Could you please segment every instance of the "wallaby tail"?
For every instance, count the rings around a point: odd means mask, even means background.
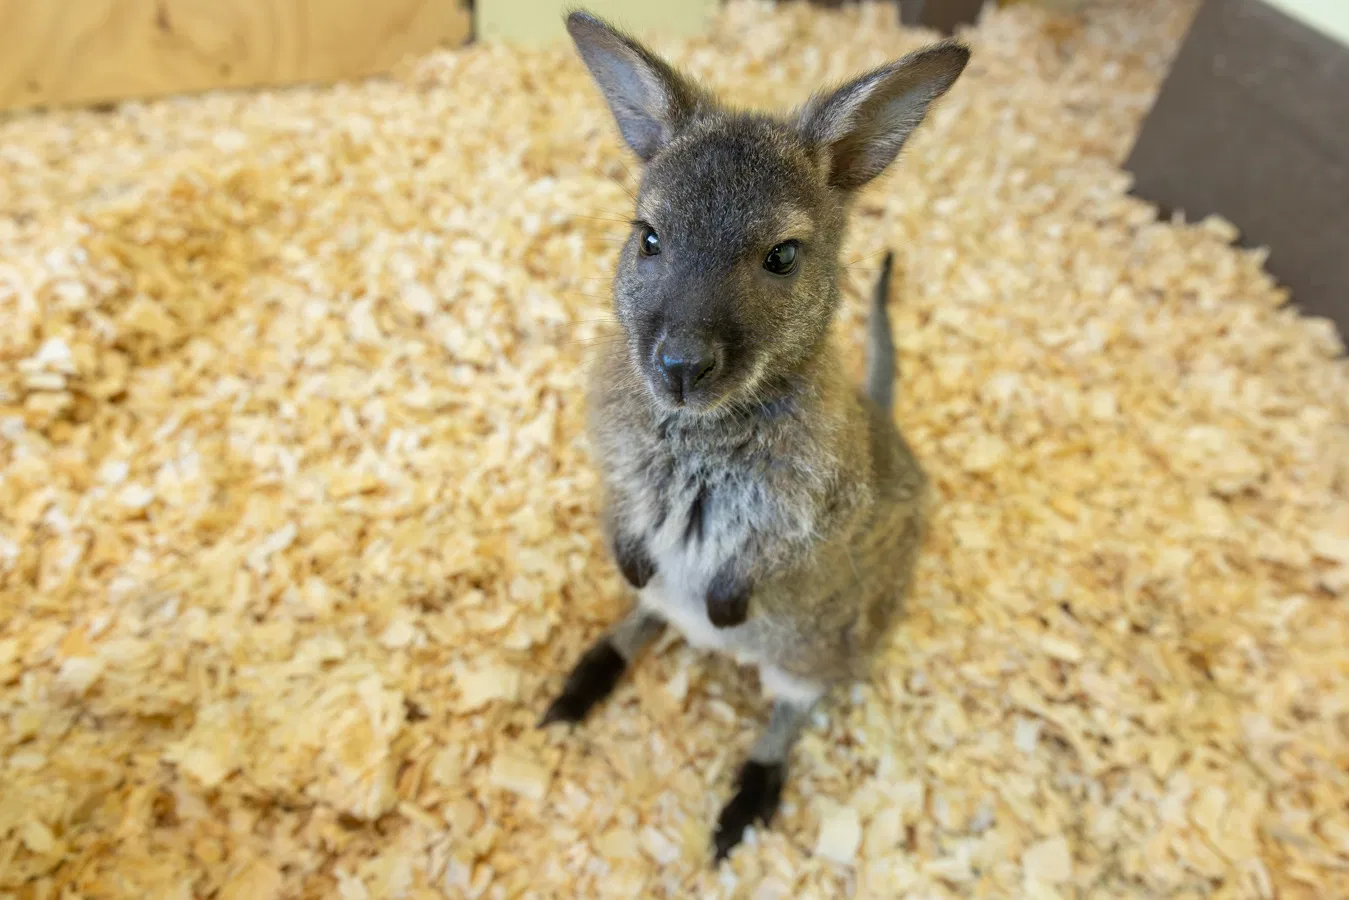
[[[893,251],[887,251],[873,295],[868,326],[868,361],[866,381],[866,392],[887,414],[892,408],[895,379],[895,352],[888,311],[888,305],[893,264]]]

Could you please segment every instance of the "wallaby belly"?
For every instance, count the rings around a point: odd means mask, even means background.
[[[781,649],[781,632],[794,632],[796,623],[767,618],[761,604],[752,598],[749,619],[741,625],[718,629],[709,618],[706,596],[717,573],[730,562],[741,561],[759,545],[780,543],[799,543],[807,523],[786,515],[780,500],[756,472],[737,466],[732,458],[712,460],[672,462],[672,476],[662,485],[647,484],[633,499],[640,499],[644,510],[636,515],[647,550],[655,564],[656,573],[639,595],[639,602],[674,626],[692,646],[722,652],[742,664],[758,666],[766,684],[774,679],[773,655]]]
[[[641,594],[641,602],[671,622],[694,646],[727,652],[739,656],[742,662],[754,661],[746,657],[752,623],[721,630],[713,626],[707,613],[706,597],[713,578],[733,554],[744,551],[750,524],[760,518],[742,501],[737,515],[729,515],[727,491],[695,471],[680,479],[657,500],[665,509],[658,521],[649,521],[644,540],[656,566],[656,575]]]

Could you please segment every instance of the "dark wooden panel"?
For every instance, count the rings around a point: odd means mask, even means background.
[[[974,23],[986,0],[897,0],[901,21],[905,24],[932,28],[949,35],[958,25]],[[858,0],[810,0],[814,4],[827,7],[842,7]]]
[[[1270,272],[1292,290],[1294,302],[1308,313],[1333,317],[1343,334],[1349,334],[1349,49],[1258,0],[1205,0],[1125,165],[1135,175],[1135,194],[1165,207],[1182,210],[1191,220],[1216,212],[1239,226],[1246,246],[1268,246]]]
[[[263,0],[0,0],[0,108],[79,104],[216,89],[346,79],[386,71],[406,55],[464,43],[470,35],[470,13],[456,0],[307,0],[303,3]]]
[[[957,26],[975,22],[986,0],[900,0],[901,19],[904,23],[932,28],[946,34],[952,33]]]

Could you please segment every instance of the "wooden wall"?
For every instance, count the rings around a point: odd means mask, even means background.
[[[468,41],[475,31],[468,0],[0,0],[0,110],[40,106],[82,104],[214,89],[327,81],[363,76],[387,70],[405,56]],[[535,42],[561,37],[561,13],[571,0],[476,0],[477,34],[483,38]],[[677,0],[671,3],[634,0],[578,0],[582,4],[634,27],[688,33],[704,26],[721,0]],[[947,30],[943,16],[966,22],[979,0],[903,0],[917,8],[928,7],[920,20]],[[995,0],[999,2],[1032,2],[1062,9],[1080,5],[1084,0]],[[843,0],[815,0],[833,6]]]
[[[504,40],[524,44],[536,44],[566,40],[564,20],[567,9],[580,6],[637,33],[657,32],[673,36],[695,34],[705,29],[723,0],[587,0],[475,0],[475,36],[483,40]]]
[[[0,0],[0,108],[87,103],[210,89],[331,80],[386,71],[408,53],[425,52],[439,45],[464,43],[471,35],[471,15],[462,0]]]
[[[1204,0],[1123,167],[1134,175],[1134,194],[1167,210],[1180,210],[1191,223],[1214,213],[1237,225],[1243,246],[1268,248],[1267,270],[1288,288],[1302,312],[1335,320],[1343,336],[1349,338],[1349,89],[1349,44],[1266,0]]]

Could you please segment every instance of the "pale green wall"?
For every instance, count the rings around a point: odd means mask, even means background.
[[[1264,0],[1269,4],[1279,9],[1336,39],[1342,44],[1349,45],[1349,0]]]
[[[477,38],[487,40],[506,40],[530,45],[565,38],[563,19],[567,10],[578,6],[612,21],[617,25],[639,33],[646,32],[675,36],[692,35],[702,30],[720,4],[718,0],[562,0],[477,0],[475,10]]]

